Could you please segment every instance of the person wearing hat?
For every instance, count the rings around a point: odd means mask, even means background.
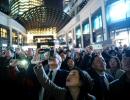
[[[70,71],[68,77],[67,75],[66,83],[66,87],[62,88],[58,86],[52,81],[50,80],[46,74],[44,69],[41,64],[37,64],[39,65],[35,66],[34,71],[36,75],[37,78],[41,84],[43,88],[49,92],[48,96],[49,95],[53,95],[53,100],[55,99],[56,100],[95,100],[95,97],[89,94],[89,92],[90,92],[92,88],[92,84],[93,82],[91,78],[88,73],[80,70],[81,69],[75,68],[74,68]],[[44,100],[48,100],[50,99],[46,99]]]
[[[119,79],[120,80],[113,81],[110,85],[110,93],[109,91],[110,95],[109,93],[110,97],[109,95],[110,99],[108,100],[129,100],[130,98],[130,50],[128,49],[126,50],[125,50],[124,54],[122,56],[122,69],[126,71],[125,72]]]

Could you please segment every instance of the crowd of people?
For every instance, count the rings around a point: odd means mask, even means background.
[[[0,58],[0,98],[4,100],[10,100],[8,99],[15,100],[129,100],[130,98],[130,94],[129,96],[130,90],[130,48],[126,46],[122,48],[114,47],[107,47],[100,51],[94,50],[92,46],[87,46],[84,50],[78,51],[60,48],[56,50],[52,47],[48,52],[43,49],[38,49],[35,51],[32,49],[28,49],[28,51],[24,51],[18,48],[14,51],[12,48],[8,48],[1,53]]]

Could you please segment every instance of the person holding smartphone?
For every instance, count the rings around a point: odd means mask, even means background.
[[[45,71],[42,65],[43,64],[39,64],[34,67],[34,70],[37,78],[41,84],[43,88],[49,92],[48,96],[53,95],[53,96],[53,100],[95,100],[96,98],[88,93],[91,91],[93,82],[91,78],[88,73],[77,68],[73,68],[69,73],[69,75],[68,75],[65,83],[66,83],[65,87],[64,88],[57,86],[54,82],[50,80]],[[46,98],[43,100],[52,100],[52,99]]]

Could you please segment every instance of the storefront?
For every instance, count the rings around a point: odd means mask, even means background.
[[[72,29],[71,32],[70,30],[67,34],[67,41],[69,49],[72,49],[74,45],[74,40],[73,42],[74,38],[74,34]]]
[[[130,45],[130,9],[129,4],[130,6],[130,0],[117,0],[119,1],[113,2],[111,3],[106,6],[107,18],[108,28],[110,35],[110,39],[112,39],[113,43],[117,46]]]
[[[77,26],[75,30],[76,34],[76,48],[81,48],[82,46],[81,38],[82,34],[80,25],[78,26]]]
[[[17,31],[13,30],[12,33],[12,43],[16,45],[18,45],[18,35]]]
[[[113,42],[113,45],[114,43],[117,47],[121,46],[126,45],[128,46],[130,42],[130,29],[125,28],[123,29],[117,29],[113,31],[110,32],[110,36]]]
[[[90,45],[90,28],[89,19],[88,19],[84,21],[82,25],[83,31],[83,47],[85,47],[89,45]]]
[[[99,8],[92,16],[92,20],[91,18],[92,22],[92,32],[93,42],[96,43],[103,42],[104,40],[103,27],[102,14],[101,8]]]
[[[15,49],[18,45],[21,46],[22,46],[27,43],[25,43],[26,41],[26,37],[19,32],[13,29],[12,32],[12,44],[14,45],[12,45]]]
[[[64,35],[62,35],[58,37],[59,43],[61,47],[63,46],[67,46],[66,37],[65,33]]]
[[[8,42],[9,34],[8,36],[9,32],[8,34],[8,28],[1,25],[0,28],[0,48],[1,50],[0,51],[5,48],[7,47],[9,40]]]

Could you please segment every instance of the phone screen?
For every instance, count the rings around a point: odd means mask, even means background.
[[[40,60],[44,60],[45,59],[44,54],[45,53],[41,54],[40,55]]]

